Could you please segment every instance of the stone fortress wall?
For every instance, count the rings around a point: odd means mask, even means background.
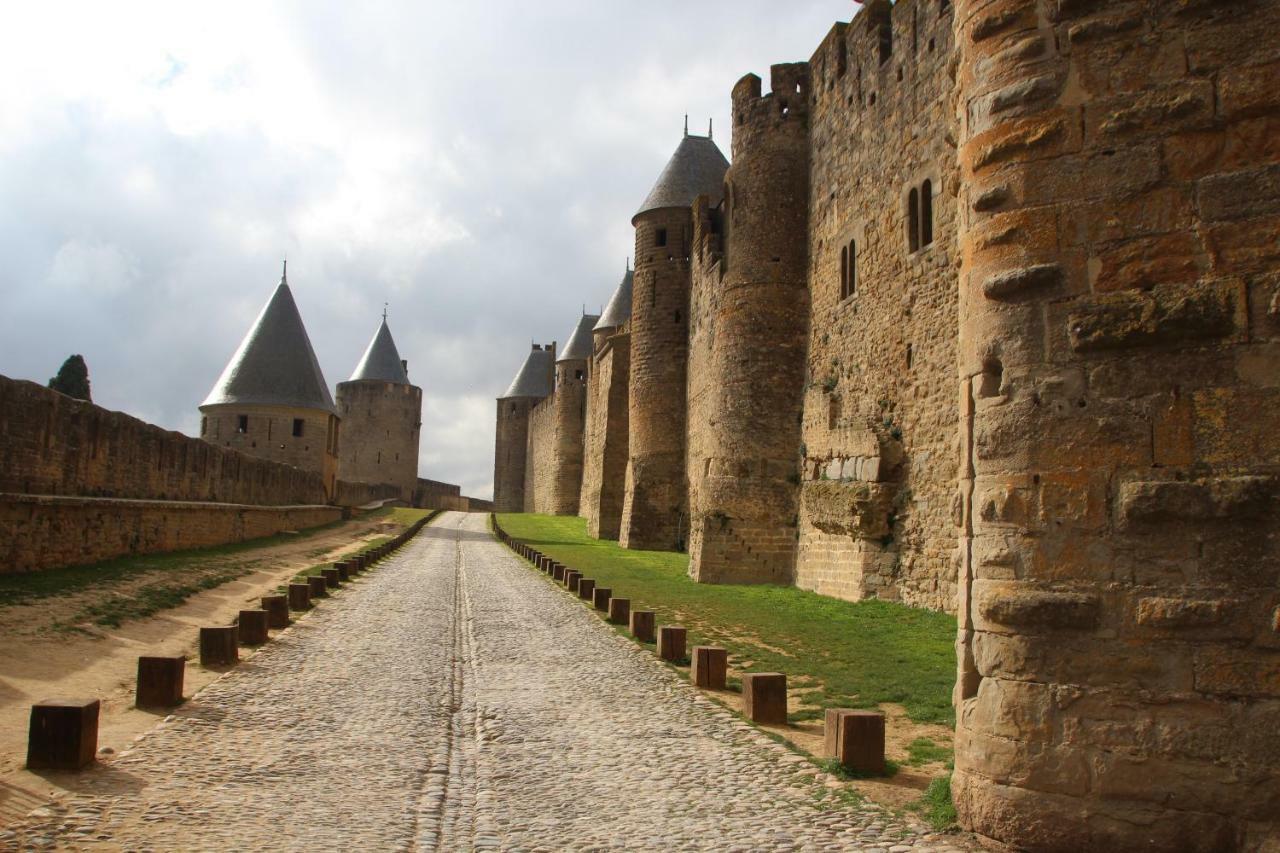
[[[628,327],[597,331],[594,335],[594,349],[587,376],[586,422],[583,445],[583,472],[579,514],[586,519],[589,535],[598,538],[617,539],[620,533],[628,449],[628,398],[630,339]]]
[[[808,63],[774,66],[769,95],[751,74],[734,87],[734,155],[722,199],[638,215],[625,506],[617,535],[583,497],[591,532],[631,547],[680,547],[662,524],[688,511],[691,572],[702,581],[784,581],[841,598],[885,597],[958,615],[955,801],[964,827],[1023,849],[1261,850],[1280,842],[1280,323],[1280,71],[1280,4],[1263,0],[875,0],[829,32]],[[583,496],[602,494],[610,478],[599,433],[605,369],[592,361]],[[665,228],[666,246],[655,254],[655,229]],[[662,467],[679,455],[683,478]]]

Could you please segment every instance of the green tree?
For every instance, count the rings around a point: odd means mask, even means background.
[[[91,401],[90,384],[86,362],[80,354],[75,354],[68,357],[59,370],[56,376],[50,379],[47,387],[74,398],[86,401]]]

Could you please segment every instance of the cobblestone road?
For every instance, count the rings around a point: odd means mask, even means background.
[[[101,847],[135,850],[382,849],[447,850],[936,850],[955,850],[955,839],[927,836],[871,805],[848,806],[829,790],[814,768],[710,701],[512,555],[486,533],[482,515],[447,514],[394,556],[199,695],[125,752],[76,778],[77,793],[0,833],[0,848]]]

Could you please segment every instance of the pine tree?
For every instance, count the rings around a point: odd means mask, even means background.
[[[59,370],[56,376],[49,381],[48,387],[59,392],[74,398],[86,401],[91,401],[90,384],[86,362],[82,356],[77,353],[68,357]]]

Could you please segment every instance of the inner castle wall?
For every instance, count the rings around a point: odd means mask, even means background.
[[[594,353],[588,370],[587,419],[583,451],[583,476],[579,514],[585,518],[589,535],[603,539],[618,539],[620,532],[628,449],[628,396],[630,337],[624,326],[620,331],[599,331],[595,333]]]

